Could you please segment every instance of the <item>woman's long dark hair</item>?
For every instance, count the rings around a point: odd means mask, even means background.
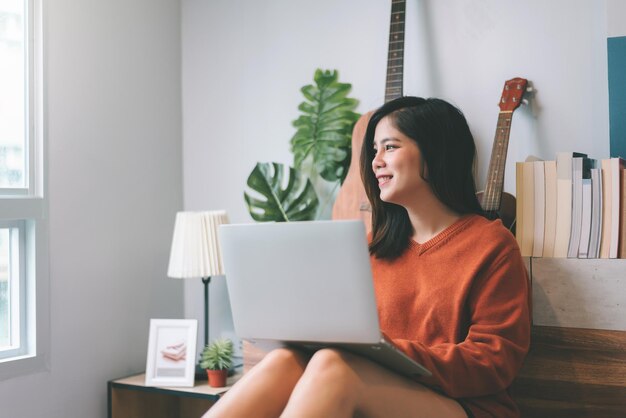
[[[434,98],[402,97],[385,104],[373,113],[367,127],[360,159],[362,181],[372,207],[372,239],[369,252],[379,258],[392,259],[399,257],[409,245],[413,230],[406,210],[402,206],[381,201],[378,182],[372,169],[372,162],[375,156],[374,137],[377,125],[383,118],[389,116],[394,127],[416,142],[422,155],[427,174],[419,173],[430,185],[436,197],[444,204],[458,214],[476,213],[482,215],[483,211],[477,198],[473,170],[476,151],[474,140],[466,120],[461,111],[444,100]]]

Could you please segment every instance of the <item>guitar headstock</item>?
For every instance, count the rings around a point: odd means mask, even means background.
[[[500,111],[513,111],[520,106],[522,99],[528,88],[528,82],[526,79],[517,77],[507,81],[505,83],[501,98],[499,104]]]

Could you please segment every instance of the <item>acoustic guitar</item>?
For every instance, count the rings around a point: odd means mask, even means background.
[[[353,130],[352,139],[351,165],[335,201],[332,214],[332,219],[363,219],[367,232],[371,232],[371,207],[362,183],[359,160],[365,133],[369,120],[373,112],[370,111],[360,117]],[[395,99],[403,95],[403,76],[406,0],[392,0],[385,90],[385,102]]]
[[[500,109],[487,177],[487,183],[484,191],[477,194],[482,207],[488,218],[493,219],[500,218],[505,227],[515,233],[516,206],[515,197],[503,191],[506,158],[507,154],[513,112],[519,107],[523,100],[523,96],[531,90],[526,79],[517,77],[505,82],[499,104]]]

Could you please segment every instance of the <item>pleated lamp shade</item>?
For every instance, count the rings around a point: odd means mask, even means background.
[[[178,212],[176,216],[167,277],[184,279],[189,278],[202,278],[224,274],[218,234],[219,225],[228,223],[228,217],[224,210],[218,211],[192,212]]]

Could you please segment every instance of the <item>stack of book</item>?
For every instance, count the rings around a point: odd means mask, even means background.
[[[619,158],[597,160],[589,158],[586,154],[571,152],[557,153],[556,161],[545,161],[530,157],[526,162],[516,162],[516,237],[523,256],[544,257],[592,258],[626,258],[626,160]]]

